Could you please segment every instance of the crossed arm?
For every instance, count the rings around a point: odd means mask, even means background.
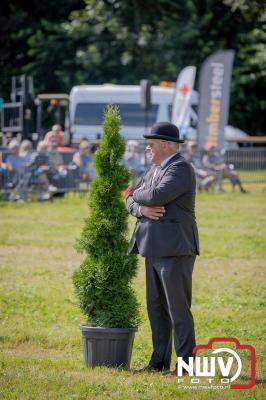
[[[142,218],[140,217],[144,216],[153,220],[157,220],[161,217],[162,217],[165,212],[165,207],[163,206],[141,206],[139,203],[135,202],[132,195],[130,195],[127,199],[127,208],[130,213],[137,218]]]
[[[170,166],[161,180],[158,185],[145,188],[143,185],[137,188],[127,199],[127,209],[132,215],[138,218],[143,215],[152,219],[157,220],[164,214],[165,210],[164,206],[187,191],[191,177],[190,174],[189,165],[184,163],[175,163]]]

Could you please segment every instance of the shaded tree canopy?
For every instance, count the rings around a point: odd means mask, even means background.
[[[155,85],[161,80],[175,80],[181,69],[188,65],[196,65],[198,69],[206,57],[216,50],[232,48],[236,51],[233,73],[230,118],[230,123],[253,134],[265,134],[265,121],[266,101],[264,97],[266,85],[266,13],[265,0],[159,0],[155,2],[151,0],[117,0],[57,1],[49,0],[43,5],[36,1],[27,2],[30,6],[24,7],[18,6],[19,2],[12,1],[8,3],[9,19],[1,17],[1,30],[4,34],[4,58],[1,62],[3,76],[0,92],[6,96],[8,92],[10,75],[28,72],[34,76],[36,92],[61,91],[68,92],[73,85],[82,83],[101,84],[105,82],[124,84],[136,84],[142,78],[151,79]]]

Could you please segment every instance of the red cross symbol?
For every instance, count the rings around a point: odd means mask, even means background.
[[[184,96],[186,96],[189,91],[190,91],[189,87],[185,84],[184,84],[180,87],[179,92]]]

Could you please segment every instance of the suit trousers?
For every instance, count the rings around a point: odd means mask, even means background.
[[[152,335],[153,351],[149,365],[161,369],[170,369],[172,347],[172,336],[174,333],[174,344],[176,355],[186,360],[192,353],[195,342],[194,323],[192,314],[190,310],[192,297],[192,274],[196,256],[192,255],[184,255],[186,256],[168,257],[146,257],[146,287],[147,309],[151,327]]]

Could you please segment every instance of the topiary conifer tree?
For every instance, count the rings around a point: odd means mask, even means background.
[[[128,244],[126,239],[128,215],[120,192],[128,185],[130,173],[120,162],[125,150],[125,143],[119,133],[120,127],[120,118],[118,106],[108,105],[105,111],[103,127],[104,132],[100,147],[95,154],[94,162],[97,178],[92,182],[88,195],[88,200],[90,211],[77,246],[81,251],[85,251],[87,255],[80,267],[73,275],[74,284],[81,308],[87,317],[90,325],[111,328],[125,328],[137,326],[139,321],[139,305],[131,285],[132,281],[137,272],[137,260],[136,255],[127,255]]]

